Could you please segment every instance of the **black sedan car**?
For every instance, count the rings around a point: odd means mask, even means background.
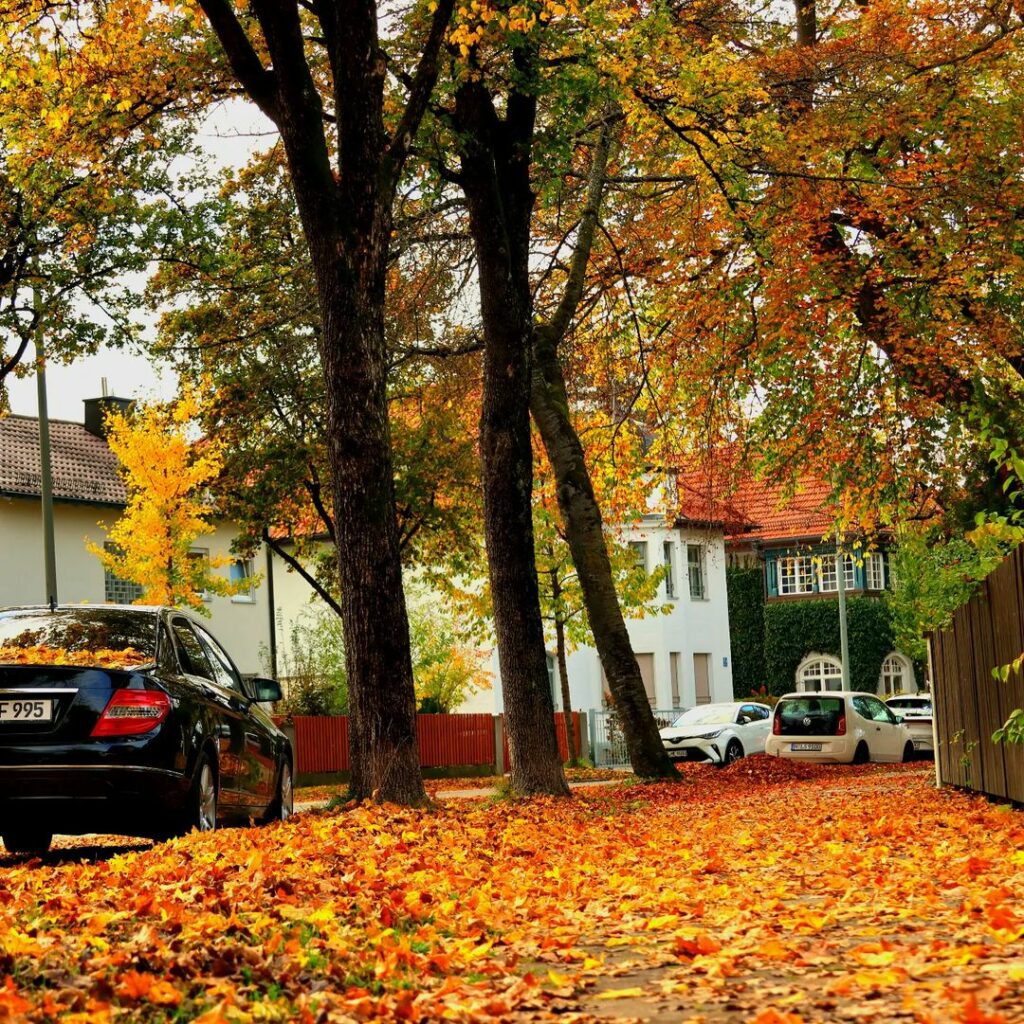
[[[11,853],[47,850],[54,833],[105,832],[155,838],[215,828],[219,822],[280,819],[291,815],[293,803],[293,758],[289,741],[259,704],[280,699],[280,686],[274,681],[244,677],[205,626],[181,610],[159,607],[84,606],[0,608],[0,836]]]

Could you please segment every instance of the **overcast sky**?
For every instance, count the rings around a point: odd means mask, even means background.
[[[102,379],[107,378],[107,394],[130,399],[162,399],[172,397],[175,389],[174,375],[155,364],[147,357],[128,351],[105,350],[93,356],[81,357],[69,366],[50,364],[46,371],[49,417],[80,422],[84,417],[83,400],[102,395]],[[242,166],[254,150],[269,148],[277,134],[271,124],[252,106],[239,99],[216,106],[198,136],[201,144],[214,164]],[[20,380],[9,376],[6,381],[12,413],[35,416],[38,411],[36,378],[33,374]],[[27,353],[28,361],[34,357]]]

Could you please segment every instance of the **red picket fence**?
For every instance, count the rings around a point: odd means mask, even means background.
[[[563,762],[568,760],[568,748],[566,726],[564,713],[558,711],[555,715],[556,734],[560,756]],[[581,743],[582,737],[581,712],[571,712],[576,742],[576,748],[578,757],[581,753]],[[504,740],[504,762],[507,771],[511,764],[507,735],[503,732]]]
[[[417,716],[417,730],[422,767],[486,766],[495,764],[495,719],[489,715],[436,714]],[[295,771],[297,775],[305,775],[340,772],[349,770],[348,719],[344,716],[294,716],[291,720],[294,729]],[[559,747],[563,760],[568,758],[564,717],[560,712],[555,716]],[[574,711],[573,718],[578,750],[581,737],[580,713]],[[509,764],[506,741],[505,750],[505,765]]]
[[[417,731],[422,767],[481,765],[494,764],[494,720],[492,716],[479,714],[433,714],[417,716]]]
[[[296,763],[294,767],[296,775],[347,771],[349,767],[348,726],[347,716],[293,716],[292,721],[295,730],[294,741]]]

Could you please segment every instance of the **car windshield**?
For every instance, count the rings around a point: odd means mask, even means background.
[[[152,611],[82,608],[78,609],[0,611],[0,664],[45,664],[122,669],[153,663],[155,656],[158,618]]]
[[[713,725],[730,724],[735,721],[736,707],[729,705],[707,705],[700,707],[696,707],[688,710],[676,718],[672,723],[672,727],[683,727],[693,725]]]

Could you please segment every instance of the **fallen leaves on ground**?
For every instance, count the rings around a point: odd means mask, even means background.
[[[81,863],[0,858],[0,1020],[253,1022],[258,1021],[473,1020],[618,1019],[741,1021],[775,1024],[862,1019],[1001,1024],[1024,1020],[1024,816],[978,799],[931,787],[930,766],[825,768],[758,758],[720,770],[686,769],[682,784],[626,785],[575,792],[574,800],[455,801],[424,811],[365,805],[312,813],[261,829],[227,829]]]

